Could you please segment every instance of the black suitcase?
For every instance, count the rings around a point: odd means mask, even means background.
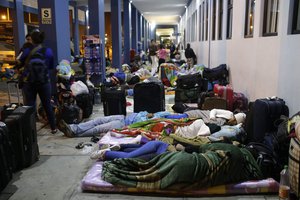
[[[12,142],[13,148],[15,155],[15,160],[16,166],[14,171],[22,169],[30,166],[34,163],[39,159],[39,149],[37,141],[36,119],[35,114],[35,108],[28,106],[20,106],[10,115],[4,120],[7,125],[10,137]]]
[[[0,192],[3,190],[12,178],[13,167],[12,164],[12,157],[13,155],[11,142],[9,137],[8,132],[6,125],[2,122],[0,122]]]
[[[18,115],[10,115],[4,121],[8,128],[9,136],[11,138],[11,142],[13,147],[13,150],[15,157],[14,159],[15,165],[13,169],[14,172],[23,169],[25,166],[25,148],[23,139],[22,126],[22,116]]]
[[[76,103],[78,106],[78,107],[82,109],[82,118],[86,118],[90,117],[91,113],[92,115],[93,109],[93,95],[89,94],[80,94],[75,97]]]
[[[247,132],[247,135],[248,141],[261,142],[263,141],[266,133],[276,131],[277,127],[276,129],[274,122],[278,119],[279,119],[281,115],[289,116],[289,110],[285,103],[282,99],[278,98],[266,98],[264,99],[257,99],[254,103],[252,110],[253,108],[253,132]]]
[[[101,93],[101,98],[103,103],[104,113],[105,116],[112,115],[126,115],[126,99],[125,90],[120,88],[102,86]]]
[[[36,112],[34,108],[30,106],[19,106],[13,113],[13,115],[18,115],[22,116],[22,129],[23,139],[25,147],[25,167],[28,167],[35,163],[39,158],[39,150],[37,138],[36,119]]]
[[[134,90],[134,112],[146,111],[150,113],[155,113],[161,111],[165,111],[165,96],[164,85],[160,83],[156,82],[151,82],[147,83],[139,83],[135,85]]]

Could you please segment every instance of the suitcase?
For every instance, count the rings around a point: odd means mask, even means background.
[[[10,115],[4,120],[7,125],[9,134],[11,138],[14,154],[15,152],[16,158],[15,156],[16,166],[14,171],[23,169],[30,166],[34,163],[39,159],[39,149],[37,141],[36,119],[35,112],[35,108],[28,106],[20,106]]]
[[[247,132],[247,137],[249,141],[258,142],[262,142],[267,132],[272,132],[277,130],[274,123],[277,119],[279,119],[281,115],[289,116],[289,110],[285,103],[282,99],[275,97],[272,98],[258,99],[254,102],[253,108],[253,132]]]
[[[120,88],[112,87],[113,88],[102,86],[101,95],[102,100],[103,104],[104,114],[105,116],[112,115],[126,115],[126,99],[125,90]]]
[[[155,113],[161,111],[165,111],[165,96],[164,85],[160,83],[156,82],[151,82],[147,83],[139,83],[135,85],[134,90],[134,112],[146,111],[150,113]]]
[[[78,106],[78,107],[82,109],[82,118],[86,118],[90,117],[91,113],[92,115],[93,109],[93,96],[90,94],[80,94],[75,97],[76,103]]]
[[[34,108],[30,106],[19,106],[13,113],[13,115],[21,115],[22,117],[22,131],[23,135],[24,145],[26,145],[25,156],[25,167],[29,167],[39,159],[39,150],[37,138],[36,119],[36,112]]]
[[[300,166],[299,168],[300,162],[300,141],[296,138],[292,138],[291,141],[289,151],[289,164],[288,162],[289,175],[290,187],[292,191],[296,194],[299,199],[300,196],[300,187],[299,183],[300,175],[299,177],[300,171]]]
[[[11,115],[7,117],[4,122],[7,126],[9,131],[8,132],[11,139],[12,147],[13,145],[13,150],[15,157],[14,159],[15,165],[13,168],[13,170],[14,172],[22,169],[25,167],[25,150],[23,142],[22,123],[22,117],[19,115]]]
[[[229,85],[224,86],[217,84],[215,84],[213,90],[216,95],[220,97],[225,99],[227,102],[227,109],[231,111],[233,111],[233,90],[231,86]]]
[[[11,142],[9,137],[8,132],[6,125],[2,122],[0,122],[0,192],[3,190],[12,178],[13,167],[12,162],[13,154]]]

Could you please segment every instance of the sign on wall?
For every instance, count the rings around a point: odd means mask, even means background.
[[[52,21],[51,8],[41,8],[41,14],[42,24],[52,24]]]

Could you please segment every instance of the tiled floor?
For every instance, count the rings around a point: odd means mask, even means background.
[[[14,174],[13,179],[0,195],[0,200],[8,199],[13,200],[61,200],[65,199],[80,200],[106,199],[117,200],[123,199],[130,200],[145,199],[143,200],[154,199],[166,200],[169,199],[180,199],[184,200],[193,199],[203,199],[208,200],[213,199],[232,200],[236,199],[243,200],[265,200],[263,199],[273,200],[278,199],[277,195],[267,195],[237,196],[192,198],[186,197],[169,197],[149,196],[120,194],[96,193],[83,193],[80,188],[80,181],[93,163],[85,151],[76,149],[75,146],[80,142],[92,143],[95,148],[95,143],[90,142],[90,138],[67,138],[60,132],[54,135],[50,133],[49,127],[41,123],[37,123],[38,131],[38,139],[40,154],[40,160],[30,167]],[[102,105],[95,105],[92,117],[101,116],[103,115]],[[1,87],[4,88],[0,94],[0,105],[8,102],[7,95],[5,87]],[[128,107],[129,112],[132,112],[132,107]]]

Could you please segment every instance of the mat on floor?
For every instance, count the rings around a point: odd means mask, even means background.
[[[183,191],[183,190],[149,190],[134,188],[115,186],[101,179],[102,166],[103,162],[96,162],[87,173],[83,179],[82,178],[81,187],[83,191],[101,192],[118,193],[136,193],[143,192],[143,194],[147,193],[151,193],[167,195],[178,196],[185,196],[183,195],[192,196],[197,196],[201,195],[205,196],[214,195],[233,195],[246,194],[273,193],[277,193],[279,185],[278,182],[271,178],[257,181],[248,181],[235,184],[222,185],[213,187],[196,190]]]

